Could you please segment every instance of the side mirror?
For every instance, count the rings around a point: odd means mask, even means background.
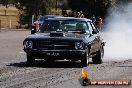
[[[93,29],[92,34],[97,34],[98,33],[97,29]]]
[[[97,34],[93,29],[92,34]]]
[[[31,34],[37,33],[36,32],[36,30],[32,28],[31,30]]]

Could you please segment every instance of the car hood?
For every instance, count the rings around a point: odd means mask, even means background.
[[[51,34],[49,33],[37,33],[29,35],[28,35],[26,39],[24,40],[65,40],[78,41],[82,41],[86,39],[87,38],[89,37],[87,36],[91,36],[89,34],[85,34],[73,33],[63,33],[63,36],[51,36]]]

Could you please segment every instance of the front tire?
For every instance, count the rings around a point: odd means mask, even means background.
[[[86,67],[87,67],[87,66],[89,63],[89,50],[87,49],[86,48],[86,52],[81,60],[81,66]]]
[[[102,57],[103,59],[104,53],[104,47],[102,46],[100,50],[95,53],[97,54],[93,57],[92,58],[93,64],[102,64],[103,62]]]
[[[27,63],[29,66],[33,65],[34,61],[35,63],[35,58],[32,56],[33,55],[27,54]]]

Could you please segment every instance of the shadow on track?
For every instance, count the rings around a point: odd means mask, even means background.
[[[11,63],[8,65],[6,66],[20,67],[35,67],[48,68],[82,68],[80,61],[57,61],[51,62],[47,62],[43,60],[36,60],[34,64],[31,66],[30,66],[25,62],[15,63]]]
[[[128,67],[132,67],[132,66],[116,66],[119,67],[126,67],[124,68]]]

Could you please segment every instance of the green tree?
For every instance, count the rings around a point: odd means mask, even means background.
[[[110,0],[68,0],[69,6],[72,10],[81,11],[83,11],[84,15],[88,18],[94,15],[96,16],[100,16],[104,17],[108,8],[109,8],[110,4]]]
[[[16,3],[16,7],[20,10],[21,13],[20,18],[20,23],[25,24],[29,24],[30,26],[31,23],[32,15],[34,15],[36,19],[39,15],[42,15],[49,14],[50,8],[54,7],[55,6],[54,3],[55,5],[55,0],[14,0],[18,3]]]

